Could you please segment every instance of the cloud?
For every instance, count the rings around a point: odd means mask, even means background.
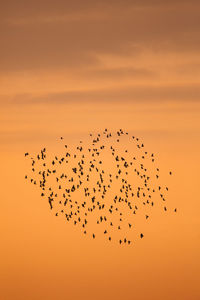
[[[41,95],[25,94],[20,94],[13,96],[1,96],[0,101],[3,106],[3,102],[7,106],[8,104],[13,105],[26,105],[33,104],[31,105],[46,104],[53,104],[60,105],[58,104],[77,103],[87,103],[89,102],[94,104],[97,103],[120,103],[126,105],[125,103],[151,103],[184,102],[186,101],[200,103],[200,88],[199,84],[190,84],[186,85],[164,85],[160,86],[144,85],[132,86],[120,88],[113,88],[97,90],[78,91],[74,90],[69,92],[45,94]]]
[[[92,0],[73,0],[75,1],[67,0],[57,0],[56,2],[53,0],[33,0],[35,1],[18,0],[17,2],[14,0],[7,0],[2,3],[0,13],[3,19],[8,16],[13,17],[36,16],[42,14],[56,14],[66,12],[72,13],[79,12],[87,10],[92,9],[98,10],[111,7],[113,9],[121,9],[125,7],[144,7],[151,8],[161,7],[165,8],[169,7],[186,6],[190,5],[193,6],[199,6],[199,0],[190,0],[192,1],[184,0],[170,0],[166,1],[160,0],[105,0],[98,1]]]
[[[156,72],[151,70],[152,69],[142,68],[125,67],[122,67],[118,68],[99,68],[89,69],[85,73],[83,69],[82,72],[79,72],[79,76],[84,74],[87,75],[88,80],[91,79],[115,80],[126,79],[128,80],[136,78],[136,79],[155,78],[157,76]]]
[[[127,1],[74,1],[40,1],[19,2],[5,1],[2,17],[2,24],[4,29],[1,34],[1,51],[0,60],[1,70],[5,72],[10,71],[44,69],[67,68],[71,69],[80,67],[100,65],[97,56],[106,54],[126,56],[132,54],[137,54],[144,50],[148,50],[158,52],[190,52],[199,51],[200,45],[200,29],[198,4],[195,0],[189,4],[185,1],[167,1],[167,5],[164,1]]]
[[[199,84],[199,60],[200,42],[199,1],[174,0],[164,1],[159,0],[111,1],[63,1],[44,0],[38,1],[9,1],[4,1],[0,16],[0,23],[2,27],[0,57],[1,103],[6,100],[10,103],[61,103],[77,101],[82,102],[102,102],[131,101],[135,102],[152,101],[199,101],[200,97]]]

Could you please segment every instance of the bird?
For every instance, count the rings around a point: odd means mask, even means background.
[[[24,155],[29,157],[31,164],[30,170],[32,175],[26,174],[24,179],[41,189],[41,197],[49,202],[50,209],[54,212],[56,217],[64,215],[66,222],[72,222],[72,224],[78,227],[84,228],[83,234],[87,234],[86,228],[91,228],[90,221],[94,219],[96,224],[93,228],[92,239],[96,237],[95,226],[105,226],[101,233],[109,241],[114,243],[116,239],[113,239],[112,232],[122,236],[116,241],[120,244],[132,244],[130,239],[126,238],[126,229],[129,228],[129,234],[138,227],[132,225],[136,220],[137,214],[143,214],[145,219],[149,218],[151,212],[146,210],[154,208],[154,198],[158,195],[161,201],[167,201],[167,196],[168,186],[161,184],[161,176],[160,167],[153,165],[155,154],[147,151],[146,146],[139,137],[131,136],[127,131],[120,128],[116,132],[112,132],[106,127],[102,132],[94,133],[89,133],[90,141],[85,143],[83,139],[79,140],[74,149],[70,149],[70,145],[62,145],[64,153],[48,156],[48,153],[44,147],[37,153],[31,157],[28,151]],[[129,141],[132,145],[129,151],[128,145]],[[163,210],[167,211],[167,203]],[[144,237],[143,233],[140,233],[140,238]],[[173,212],[178,212],[176,207]],[[134,154],[133,145],[136,150]],[[173,175],[170,170],[169,175]],[[63,136],[59,137],[62,141]]]

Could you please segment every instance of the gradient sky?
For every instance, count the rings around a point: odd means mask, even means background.
[[[0,277],[0,300],[72,299],[159,300],[200,300],[200,234],[199,201],[200,105],[200,1],[172,0],[164,1],[158,0],[72,1],[56,0],[14,1],[7,0],[0,3],[0,137],[1,190],[0,229],[1,236]],[[174,169],[169,196],[170,205],[178,207],[178,215],[165,215],[157,209],[148,225],[144,225],[145,239],[128,248],[121,248],[85,238],[61,219],[54,218],[49,210],[48,204],[41,200],[39,191],[23,182],[27,167],[24,158],[24,152],[35,153],[45,146],[52,152],[57,152],[57,140],[62,134],[68,143],[76,143],[81,138],[86,138],[89,131],[96,132],[107,127],[113,130],[123,128],[143,139],[149,150],[158,154],[159,165],[163,170]]]

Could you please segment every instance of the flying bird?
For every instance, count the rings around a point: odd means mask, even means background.
[[[57,155],[47,156],[46,148],[42,148],[34,157],[29,156],[29,152],[25,152],[25,156],[30,157],[30,171],[31,175],[25,175],[25,179],[41,189],[40,195],[43,199],[47,199],[51,211],[53,211],[56,217],[64,216],[67,223],[70,222],[78,228],[83,229],[82,233],[95,239],[96,237],[96,229],[100,233],[110,242],[115,242],[115,235],[121,235],[117,240],[119,245],[123,244],[128,245],[132,244],[129,235],[136,230],[135,222],[138,214],[143,215],[145,219],[148,219],[154,206],[154,198],[158,195],[161,201],[165,201],[164,211],[167,211],[167,198],[168,186],[162,185],[160,167],[153,165],[156,154],[147,151],[145,144],[137,137],[129,135],[127,131],[120,129],[115,132],[111,132],[107,127],[103,132],[89,134],[89,141],[80,140],[77,146],[72,150],[69,145],[63,145],[63,154]],[[144,233],[140,233],[140,238],[144,237]],[[173,175],[171,170],[168,175]],[[176,207],[173,212],[178,212]],[[59,139],[63,140],[62,135]],[[128,145],[131,145],[129,150]]]

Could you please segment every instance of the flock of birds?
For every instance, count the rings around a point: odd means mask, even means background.
[[[113,133],[105,129],[102,133],[94,134],[90,133],[89,137],[85,142],[81,141],[71,152],[69,146],[65,144],[65,138],[59,137],[65,150],[60,157],[54,155],[47,160],[47,151],[45,147],[34,157],[30,156],[28,152],[24,155],[31,159],[31,176],[25,175],[25,179],[41,188],[41,197],[45,197],[48,201],[50,209],[55,212],[55,216],[63,215],[68,222],[80,227],[84,235],[89,235],[94,239],[101,234],[105,236],[108,241],[114,240],[121,244],[131,244],[132,240],[127,237],[127,231],[135,227],[134,218],[145,209],[144,220],[148,220],[150,216],[150,209],[161,200],[164,212],[168,210],[166,203],[166,194],[168,191],[168,187],[159,185],[160,169],[155,166],[155,155],[146,151],[143,143],[136,137],[121,129]],[[144,234],[139,231],[138,236],[143,239]],[[118,232],[121,237],[116,237]],[[130,144],[130,150],[128,150],[128,144]],[[135,151],[133,157],[133,146]],[[158,199],[154,200],[156,194]],[[172,175],[171,170],[168,175]],[[173,211],[177,211],[176,207]]]

